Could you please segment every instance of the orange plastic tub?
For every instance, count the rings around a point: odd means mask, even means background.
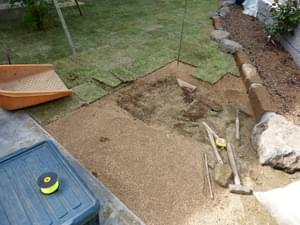
[[[0,107],[9,110],[14,110],[32,106],[50,101],[71,95],[72,91],[68,89],[59,77],[54,70],[53,65],[49,64],[31,64],[25,65],[22,64],[18,65],[0,65]]]

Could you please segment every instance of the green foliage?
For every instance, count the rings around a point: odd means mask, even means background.
[[[270,13],[271,11],[271,16],[273,20],[273,21],[272,25],[267,26],[267,30],[271,39],[276,39],[279,35],[284,34],[293,34],[295,28],[299,25],[300,21],[300,12],[298,0],[288,0],[284,3],[280,3],[276,0],[273,4]]]
[[[46,22],[47,22],[48,10],[48,5],[47,0],[10,0],[10,4],[13,6],[17,4],[19,4],[25,7],[27,12],[26,15],[26,21],[32,24],[36,24],[35,25],[38,30],[43,30]]]

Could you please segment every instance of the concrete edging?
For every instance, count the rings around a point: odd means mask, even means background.
[[[259,75],[259,74],[255,66],[251,64],[249,56],[241,49],[233,54],[235,60],[238,68],[239,68],[241,76],[247,91],[251,106],[253,110],[256,120],[259,121],[262,115],[266,112],[275,112],[277,111],[275,106],[271,100],[271,97],[267,89],[263,84],[263,82]],[[220,16],[212,16],[213,25],[216,30],[223,30],[223,28]]]

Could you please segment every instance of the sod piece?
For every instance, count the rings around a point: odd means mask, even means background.
[[[192,74],[193,76],[213,84],[223,77],[225,74],[230,73],[234,75],[239,76],[239,72],[237,68],[238,67],[232,67],[234,60],[232,56],[228,54],[222,52],[217,51],[211,58],[209,58],[202,63],[194,70]]]
[[[85,102],[89,103],[94,101],[102,97],[109,93],[101,87],[93,83],[85,83],[83,84],[82,84],[73,88],[73,92],[82,100]]]
[[[42,125],[45,125],[63,116],[80,107],[83,103],[77,96],[73,94],[72,96],[67,97],[40,105],[26,109],[26,112],[30,114],[36,121]]]

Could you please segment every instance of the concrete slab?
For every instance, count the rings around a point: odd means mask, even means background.
[[[43,140],[48,139],[52,139],[69,161],[70,163],[99,201],[101,206],[99,214],[100,222],[101,225],[127,225],[131,224],[138,225],[144,225],[144,223],[127,208],[124,204],[87,170],[68,152],[38,124],[28,115],[24,111],[12,112],[8,112],[0,109],[0,157],[10,154],[18,150],[18,149],[28,147]]]

